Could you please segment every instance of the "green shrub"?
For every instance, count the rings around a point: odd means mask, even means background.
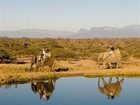
[[[138,52],[134,54],[134,57],[139,58],[140,58],[140,52]]]
[[[56,58],[63,58],[63,59],[67,58],[90,57],[95,60],[97,59],[98,54],[102,52],[109,51],[109,48],[108,48],[112,43],[120,49],[123,59],[125,59],[129,57],[135,57],[140,58],[140,38],[106,38],[82,39],[60,39],[62,38],[57,39],[47,38],[43,39],[35,38],[0,38],[0,47],[1,51],[0,52],[0,56],[2,56],[4,54],[10,55],[10,57],[22,56],[26,56],[35,55],[39,54],[40,50],[45,47],[48,47],[51,52],[53,57]]]
[[[69,51],[65,50],[61,48],[57,48],[53,49],[51,53],[54,58],[74,58],[76,55],[73,53]]]

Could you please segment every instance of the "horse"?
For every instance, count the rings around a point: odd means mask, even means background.
[[[54,63],[54,59],[53,58],[48,56],[47,57],[46,56],[44,60],[44,57],[43,59],[41,55],[37,56],[33,56],[31,60],[30,71],[30,73],[33,69],[33,65],[36,64],[36,68],[37,70],[41,67],[48,66],[50,71],[54,70],[53,69]]]
[[[103,52],[99,54],[98,58],[98,62],[99,68],[100,68],[101,64],[103,68],[111,68],[109,69],[115,68],[119,68],[121,63],[121,56],[120,51],[121,50],[117,49],[116,50],[111,53],[111,54],[108,52]]]

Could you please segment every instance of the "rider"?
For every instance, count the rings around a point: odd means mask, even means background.
[[[47,47],[46,47],[42,49],[41,54],[43,59],[45,60],[46,57],[51,57],[50,51],[49,51]]]
[[[110,49],[109,55],[110,54],[111,55],[115,50],[115,48],[111,45],[109,49]]]

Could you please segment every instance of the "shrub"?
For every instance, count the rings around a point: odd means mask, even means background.
[[[61,59],[68,58],[74,58],[76,55],[73,53],[69,51],[65,50],[61,48],[56,48],[54,49],[53,49],[51,53],[54,58],[63,58]]]

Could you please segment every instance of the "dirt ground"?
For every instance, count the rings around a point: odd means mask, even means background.
[[[85,70],[83,71],[90,70],[99,70],[99,66],[98,66],[97,62],[94,61],[90,59],[84,59],[86,60],[72,61],[62,61],[56,62],[56,65],[59,65],[61,67],[66,67],[71,68],[71,70],[75,71],[79,70],[81,71]],[[131,61],[126,61],[124,62],[123,60],[123,65],[122,63],[121,68],[113,69],[111,70],[140,70],[140,59],[134,59],[132,60],[131,58]]]
[[[121,68],[113,69],[106,69],[100,70],[96,62],[90,59],[85,59],[83,60],[78,60],[60,61],[55,61],[55,69],[58,68],[68,68],[68,71],[52,72],[48,72],[48,70],[44,70],[43,72],[29,72],[28,70],[30,65],[28,64],[18,64],[20,65],[14,64],[0,64],[0,84],[6,83],[19,82],[23,82],[21,81],[28,82],[34,80],[38,80],[42,79],[58,77],[69,76],[89,76],[93,77],[102,76],[140,76],[140,59],[131,59],[131,63],[130,61],[123,62],[123,66],[122,64]]]

